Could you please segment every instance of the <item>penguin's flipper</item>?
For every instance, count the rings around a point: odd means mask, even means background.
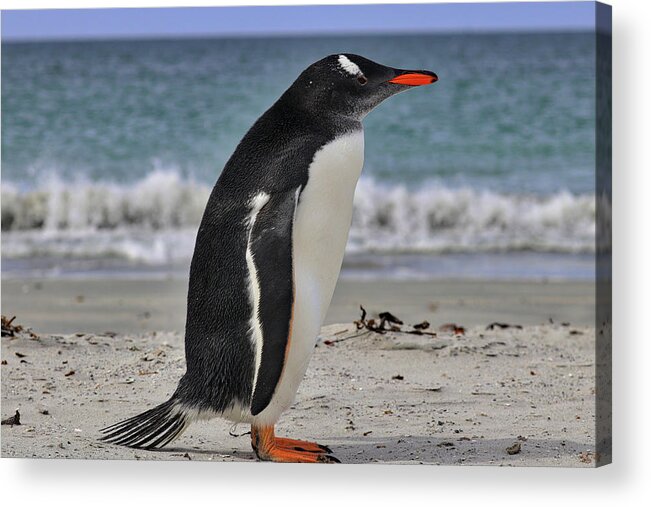
[[[257,284],[253,292],[257,299],[257,324],[260,328],[258,335],[262,338],[261,355],[257,369],[250,413],[255,416],[264,410],[270,402],[282,373],[291,334],[294,302],[293,249],[293,225],[300,191],[300,187],[284,192],[271,194],[268,200],[257,214],[251,228],[249,242],[249,249],[255,269],[254,277]]]

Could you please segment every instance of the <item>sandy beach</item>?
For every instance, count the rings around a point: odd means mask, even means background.
[[[363,305],[371,313],[389,310],[406,321],[417,322],[427,320],[436,326],[453,321],[466,326],[484,325],[496,321],[503,321],[524,325],[536,325],[550,322],[569,322],[576,325],[594,326],[595,283],[576,281],[502,281],[480,280],[386,281],[358,281],[340,278],[326,320],[326,324],[351,322],[359,317],[359,306]],[[16,315],[18,319],[39,333],[113,332],[184,331],[188,279],[133,279],[105,278],[98,279],[2,279],[2,314],[10,317]]]
[[[294,405],[282,418],[276,430],[279,435],[316,440],[328,445],[343,463],[421,463],[453,465],[595,466],[594,290],[592,284],[450,281],[411,283],[341,281],[327,321],[341,323],[325,326]],[[254,461],[248,435],[233,437],[249,430],[218,419],[194,424],[169,448],[162,451],[133,450],[100,443],[98,429],[162,402],[171,394],[184,370],[182,326],[184,289],[181,281],[2,281],[2,314],[18,316],[17,323],[33,327],[39,338],[24,334],[2,338],[2,419],[19,410],[21,426],[2,425],[2,457]],[[364,304],[371,314],[387,309],[411,325],[427,318],[436,336],[395,333],[363,333],[352,324],[359,304]],[[463,335],[438,328],[449,321],[465,328]],[[486,329],[495,321],[523,327]]]

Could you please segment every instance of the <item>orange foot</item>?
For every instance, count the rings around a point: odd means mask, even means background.
[[[301,463],[339,463],[340,461],[330,454],[332,451],[327,447],[316,443],[299,440],[275,437],[273,426],[258,427],[252,426],[251,431],[251,441],[253,449],[260,460],[265,461]]]

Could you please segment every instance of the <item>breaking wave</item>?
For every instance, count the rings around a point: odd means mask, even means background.
[[[191,257],[196,231],[211,189],[208,185],[184,178],[174,171],[156,170],[133,185],[103,182],[65,182],[54,176],[37,189],[25,190],[12,183],[2,182],[2,257],[9,258],[49,257],[88,258],[115,257],[148,264],[185,262]],[[468,188],[448,188],[433,181],[416,188],[404,185],[389,185],[365,177],[359,182],[355,197],[355,209],[348,247],[349,252],[414,253],[530,251],[576,253],[595,252],[595,195],[574,195],[565,191],[549,195],[505,194]]]
[[[354,219],[351,231],[352,248],[375,251],[414,252],[470,252],[531,251],[572,253],[593,252],[595,248],[595,195],[577,195],[564,191],[549,195],[503,194],[466,188],[451,189],[431,182],[417,189],[410,189],[404,186],[387,187],[372,180],[361,180],[356,194]]]

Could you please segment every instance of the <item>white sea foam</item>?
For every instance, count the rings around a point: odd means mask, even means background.
[[[386,187],[370,179],[362,179],[357,189],[353,224],[349,248],[363,251],[426,252],[447,252],[514,251],[525,250],[559,252],[594,252],[595,232],[595,195],[573,195],[565,190],[545,197],[526,194],[508,195],[465,188],[453,189],[431,183],[414,190],[401,186]]]
[[[131,186],[112,183],[82,182],[65,182],[53,175],[47,178],[44,185],[34,190],[21,192],[15,184],[2,182],[2,231],[27,230],[40,230],[49,232],[86,230],[90,232],[105,229],[114,229],[122,227],[137,227],[156,230],[194,226],[199,222],[210,191],[206,185],[182,179],[176,171],[156,170]]]
[[[185,262],[191,257],[197,228],[210,192],[210,186],[182,178],[176,171],[157,170],[134,184],[83,182],[69,183],[53,176],[41,187],[26,191],[11,183],[2,182],[2,257],[13,259],[35,257],[98,258],[113,257],[151,264]],[[361,178],[356,192],[353,221],[348,246],[348,252],[416,253],[520,251],[561,252],[595,252],[595,195],[574,195],[565,191],[546,196],[502,194],[465,188],[454,189],[432,182],[417,188],[380,183],[370,178]]]

